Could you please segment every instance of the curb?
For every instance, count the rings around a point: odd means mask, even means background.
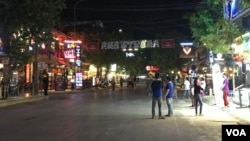
[[[17,97],[13,97],[6,99],[1,100],[0,103],[0,108],[3,107],[5,107],[19,104],[33,102],[43,100],[48,100],[49,98],[49,96],[39,95],[34,95],[36,96],[31,96],[27,97],[23,96]]]
[[[8,99],[4,99],[0,100],[0,108],[10,106],[19,104],[26,103],[34,102],[42,100],[47,100],[49,99],[49,95],[47,96],[45,96],[41,93],[37,94],[39,95],[22,96],[10,97]],[[89,92],[97,90],[101,90],[104,88],[93,88],[89,89],[81,90],[65,91],[49,91],[50,94],[65,93],[70,94],[75,93],[73,94],[78,93]]]

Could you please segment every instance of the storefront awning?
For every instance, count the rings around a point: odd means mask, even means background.
[[[57,64],[62,65],[67,65],[67,64],[63,58],[58,58],[52,55],[49,57],[48,55],[40,54],[38,56],[38,62],[43,62],[47,64],[59,65]]]

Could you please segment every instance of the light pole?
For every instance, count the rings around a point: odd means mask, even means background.
[[[75,44],[76,38],[76,9],[79,3],[84,2],[82,1],[87,1],[85,0],[79,0],[75,3],[74,8],[74,14],[73,12],[74,16],[73,14],[74,19],[74,23],[73,24],[74,28],[73,31],[74,29],[73,33],[74,31],[73,36],[75,49],[76,51],[76,42]],[[73,84],[73,88],[76,87],[76,74],[77,70],[76,59],[74,59],[74,78],[73,76],[75,84]]]
[[[73,14],[74,20],[74,24],[73,22],[74,28],[73,30],[75,31],[73,31],[74,33],[74,37],[75,37],[76,31],[76,8],[78,5],[80,3],[84,1],[87,1],[85,0],[79,0],[75,3],[74,8],[74,14],[73,12],[74,16]]]

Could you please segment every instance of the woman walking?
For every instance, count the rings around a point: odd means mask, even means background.
[[[199,114],[199,116],[203,116],[202,112],[203,104],[201,96],[201,91],[203,91],[203,89],[200,85],[200,80],[197,78],[195,78],[194,81],[194,97],[195,111],[196,116],[198,116],[198,103],[200,107]]]

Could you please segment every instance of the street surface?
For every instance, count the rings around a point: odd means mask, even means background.
[[[174,100],[174,116],[163,119],[151,119],[151,98],[146,94],[145,85],[141,82],[135,89],[124,87],[122,89],[117,86],[114,92],[110,88],[93,91],[84,91],[81,93],[58,93],[50,94],[49,100],[44,100],[31,103],[27,103],[5,107],[0,109],[0,137],[1,141],[162,141],[166,140],[173,141],[221,141],[221,124],[242,124],[237,119],[224,112],[215,106],[204,104],[204,117],[195,116],[194,109],[189,107],[191,103],[189,99],[180,99]],[[163,115],[167,114],[167,107],[164,100],[162,109]]]

